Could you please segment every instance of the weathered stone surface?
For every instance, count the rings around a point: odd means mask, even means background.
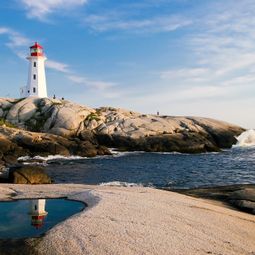
[[[1,164],[7,166],[17,162],[17,158],[21,156],[25,153],[28,152],[24,150],[15,143],[14,143],[5,136],[1,134],[0,135],[0,159],[3,164]]]
[[[103,151],[99,144],[91,136],[91,140],[87,140],[76,138],[67,138],[51,134],[40,133],[36,133],[14,128],[0,127],[0,162],[3,162],[3,165],[8,166],[17,163],[17,159],[22,156],[35,156],[39,155],[43,156],[54,155],[60,155],[64,156],[77,155],[85,157],[90,157],[98,155],[106,154],[110,154],[109,150],[106,147]]]
[[[44,168],[37,166],[19,166],[21,167],[16,167],[10,168],[9,173],[9,180],[11,183],[18,184],[50,184],[52,183],[51,179],[46,173],[44,169]]]
[[[239,209],[240,210],[255,214],[255,185],[253,184],[241,184],[239,185],[233,185],[216,187],[208,188],[201,188],[185,190],[172,190],[184,194],[192,196],[204,198],[214,200],[218,200],[224,203]]]
[[[165,152],[174,151],[184,153],[198,153],[212,151],[217,151],[220,149],[213,142],[207,139],[207,138],[196,133],[179,133],[173,134],[168,135],[168,134],[156,136],[156,135],[152,136],[144,137],[133,139],[132,137],[118,136],[101,135],[97,136],[98,140],[100,144],[104,144],[109,147],[116,147],[122,150],[129,150],[133,151],[138,150],[150,152]]]
[[[0,99],[0,109],[7,120],[21,128],[36,132],[42,132],[49,133],[65,137],[78,137],[93,144],[97,143],[95,136],[98,138],[101,145],[112,146],[129,150],[164,151],[196,152],[213,151],[217,151],[221,148],[230,148],[236,141],[235,137],[245,130],[240,127],[223,122],[207,118],[191,117],[178,117],[170,116],[144,115],[131,111],[109,107],[104,107],[97,109],[93,109],[64,100],[29,98],[21,100],[7,99]],[[61,146],[56,146],[56,151],[62,151]],[[86,138],[87,132],[91,132],[90,139]],[[54,146],[50,145],[51,151],[54,151]],[[95,154],[91,151],[91,155]]]
[[[14,124],[23,123],[25,122],[33,116],[37,110],[36,102],[39,100],[36,98],[27,98],[25,99],[20,101],[13,105],[10,109],[6,117],[7,121],[11,122]]]

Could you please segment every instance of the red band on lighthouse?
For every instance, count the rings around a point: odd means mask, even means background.
[[[36,41],[34,45],[30,47],[31,56],[44,56],[43,51],[43,47],[38,43]]]

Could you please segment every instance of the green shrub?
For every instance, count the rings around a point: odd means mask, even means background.
[[[90,120],[94,120],[99,121],[100,120],[99,116],[95,113],[90,113],[86,118],[85,120],[92,121]]]
[[[0,118],[0,126],[1,126],[5,125],[6,127],[15,128],[17,127],[13,124],[7,121],[3,118]]]

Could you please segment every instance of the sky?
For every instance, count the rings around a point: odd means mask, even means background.
[[[43,47],[47,57],[46,66],[47,84],[49,97],[55,95],[90,107],[109,106],[128,109],[139,112],[156,114],[157,110],[161,115],[182,115],[208,117],[219,119],[248,128],[255,128],[255,5],[255,0],[117,0],[0,0],[0,96],[19,98],[19,87],[26,85],[28,72],[28,63],[26,57],[32,44],[37,40]]]

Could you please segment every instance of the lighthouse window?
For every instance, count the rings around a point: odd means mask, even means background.
[[[36,88],[34,86],[33,88],[33,93],[37,92],[36,91]]]
[[[34,74],[33,77],[34,80],[36,80],[36,74]]]
[[[36,62],[34,62],[34,67],[36,67]]]

